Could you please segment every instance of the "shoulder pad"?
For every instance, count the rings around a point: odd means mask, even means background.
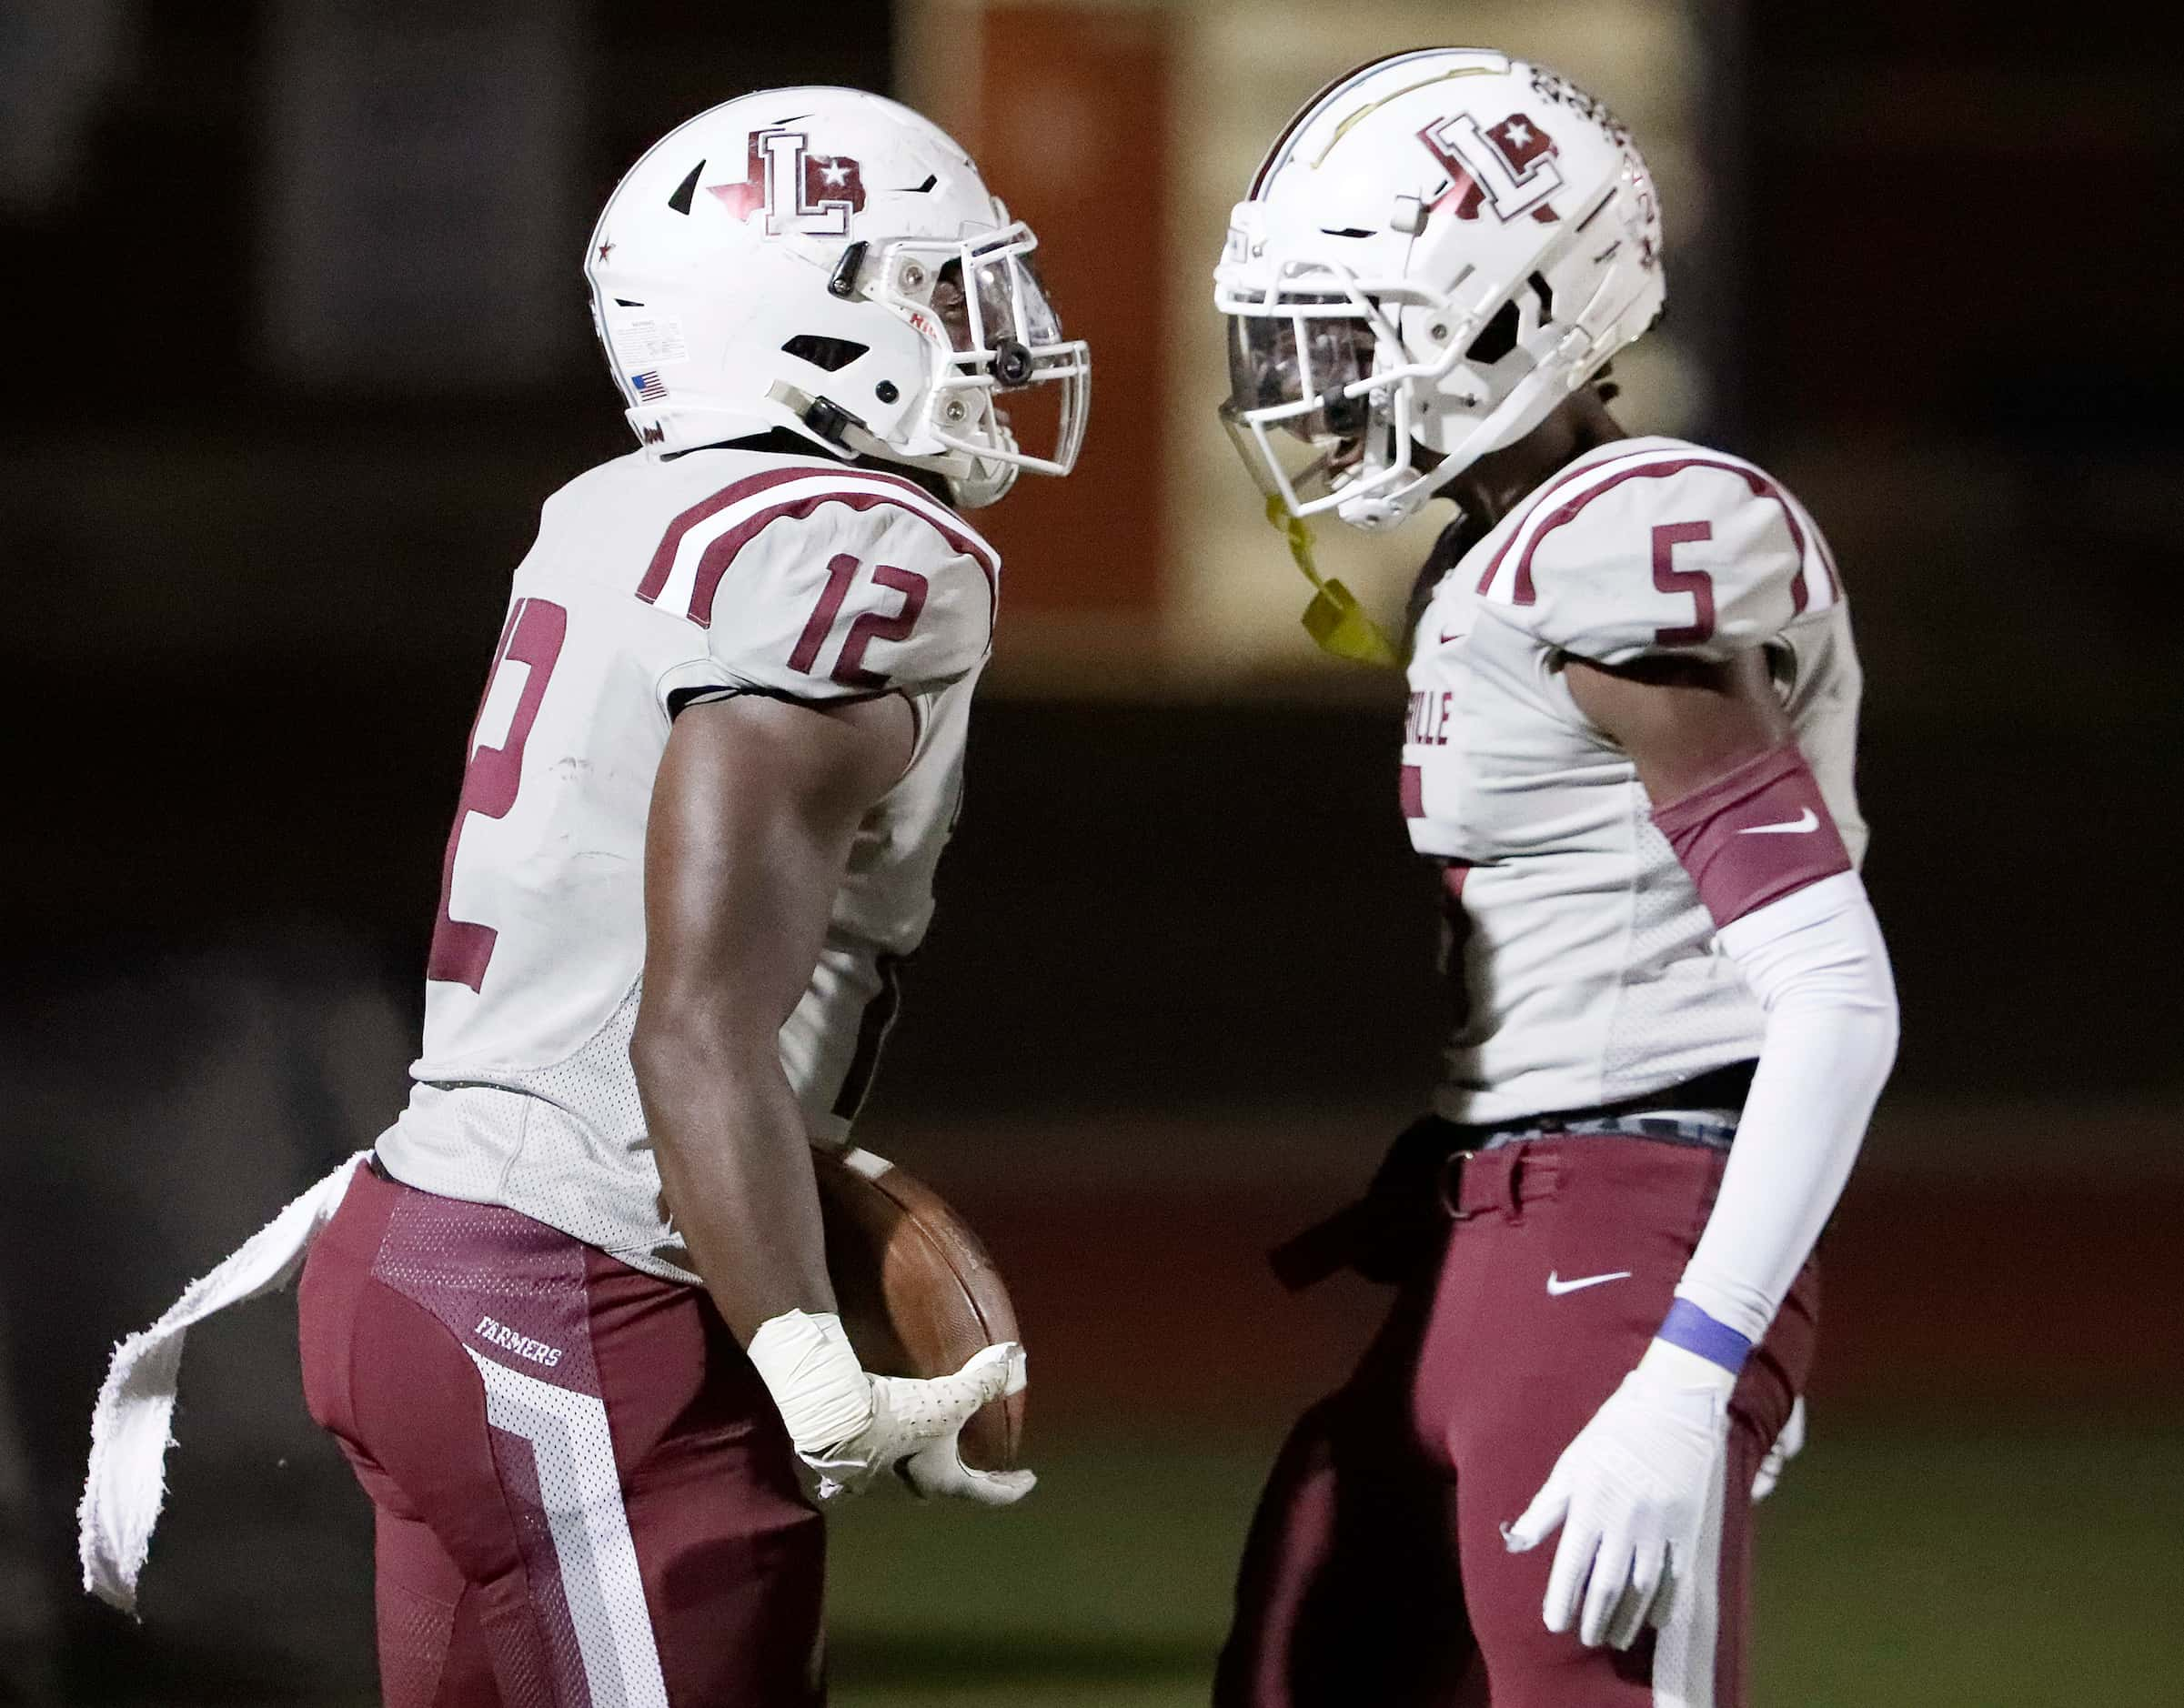
[[[1613,666],[1650,654],[1672,653],[1719,660],[1764,643],[1798,618],[1842,601],[1840,579],[1818,530],[1796,499],[1764,472],[1742,459],[1693,447],[1670,447],[1595,462],[1547,484],[1490,560],[1477,588],[1488,608],[1548,646]]]
[[[874,471],[800,467],[771,469],[730,484],[676,517],[654,552],[637,597],[680,615],[707,632],[707,648],[723,683],[800,698],[843,698],[896,688],[922,693],[976,669],[989,650],[998,590],[999,554],[947,507],[909,480]]]

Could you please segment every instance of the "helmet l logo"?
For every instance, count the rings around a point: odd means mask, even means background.
[[[1514,113],[1492,127],[1482,127],[1470,114],[1463,114],[1424,127],[1418,136],[1452,178],[1449,187],[1434,204],[1434,208],[1451,207],[1459,219],[1476,220],[1483,204],[1505,223],[1525,212],[1540,223],[1555,223],[1559,217],[1546,202],[1564,182],[1555,157],[1557,151],[1554,139],[1524,113]]]
[[[771,127],[753,133],[750,140],[746,176],[743,181],[706,186],[736,218],[745,220],[763,209],[767,235],[845,236],[850,215],[864,208],[865,197],[859,161],[850,157],[810,155],[805,133]]]

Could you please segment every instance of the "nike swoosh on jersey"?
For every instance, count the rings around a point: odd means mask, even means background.
[[[1604,1273],[1565,1281],[1559,1280],[1555,1272],[1552,1271],[1546,1280],[1546,1291],[1550,1296],[1558,1297],[1571,1292],[1630,1277],[1633,1272],[1625,1271]]]
[[[1805,834],[1817,830],[1819,821],[1813,809],[1809,807],[1803,809],[1799,818],[1792,820],[1744,828],[1737,834]]]

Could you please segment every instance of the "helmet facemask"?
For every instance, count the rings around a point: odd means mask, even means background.
[[[1355,471],[1373,422],[1369,390],[1376,344],[1370,323],[1341,296],[1326,296],[1326,315],[1239,315],[1231,316],[1228,347],[1232,395],[1219,413],[1263,492],[1313,504]]]
[[[882,246],[868,295],[895,311],[925,338],[930,357],[924,407],[903,424],[896,451],[916,457],[941,457],[967,507],[993,501],[1022,469],[1058,476],[1069,473],[1081,449],[1089,401],[1090,357],[1082,340],[1067,340],[1032,258],[1038,239],[1020,220],[992,232],[954,242],[901,238]],[[1039,431],[1019,430],[1022,417],[1042,416]],[[1003,398],[1020,400],[1016,420]]]
[[[1215,284],[1215,306],[1232,320],[1232,399],[1222,414],[1259,484],[1299,518],[1332,509],[1348,525],[1374,530],[1401,523],[1479,457],[1524,436],[1637,331],[1620,326],[1629,297],[1598,288],[1559,305],[1548,282],[1585,234],[1593,214],[1615,197],[1621,180],[1606,184],[1559,224],[1556,235],[1505,276],[1474,264],[1460,265],[1445,291],[1416,278],[1354,272],[1317,244],[1309,258],[1254,254],[1257,206],[1243,205]],[[1313,454],[1301,459],[1281,439],[1303,437]],[[1329,329],[1337,322],[1362,329],[1346,342]],[[1358,346],[1370,336],[1369,369]]]
[[[1387,495],[1406,490],[1420,479],[1410,456],[1415,406],[1412,379],[1438,380],[1453,365],[1457,344],[1444,354],[1417,355],[1407,346],[1399,324],[1410,308],[1435,306],[1401,281],[1368,281],[1333,265],[1281,268],[1282,281],[1264,292],[1217,291],[1218,304],[1230,319],[1231,395],[1220,416],[1264,495],[1276,497],[1298,518],[1338,508],[1348,522],[1376,512]]]

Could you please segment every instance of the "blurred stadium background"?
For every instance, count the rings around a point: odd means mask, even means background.
[[[1813,1443],[1761,1524],[1761,1699],[1773,1704],[2173,1704],[2184,1663],[2173,1592],[2184,1563],[2184,1063],[2177,1049],[2179,454],[2172,16],[2099,31],[2055,5],[1227,0],[856,0],[781,8],[622,0],[5,0],[0,6],[0,248],[18,301],[1,417],[10,928],[0,1056],[0,1701],[361,1703],[371,1697],[367,1509],[296,1392],[291,1313],[268,1303],[200,1332],[186,1380],[171,1506],[136,1627],[75,1594],[70,1526],[88,1406],[106,1350],[398,1108],[461,738],[538,501],[627,439],[587,331],[577,258],[596,204],[645,143],[685,116],[753,85],[824,80],[893,91],[955,128],[1034,226],[1064,316],[1099,351],[1095,425],[1081,476],[1022,492],[991,518],[1011,561],[1007,619],[973,750],[971,803],[866,1136],[969,1207],[1022,1294],[1042,1492],[1005,1519],[871,1502],[838,1521],[834,1675],[847,1704],[1199,1702],[1251,1493],[1287,1414],[1340,1372],[1379,1301],[1362,1283],[1283,1299],[1259,1254],[1363,1177],[1424,1092],[1438,1022],[1428,878],[1407,857],[1391,787],[1398,686],[1317,658],[1294,626],[1303,595],[1211,416],[1224,382],[1205,282],[1230,202],[1267,136],[1328,75],[1396,45],[1491,42],[1565,68],[1635,123],[1670,216],[1671,318],[1623,367],[1633,425],[1709,437],[1773,466],[1822,517],[1854,587],[1871,686],[1863,780],[1907,1015],[1905,1051],[1861,1173],[1833,1230]],[[1332,565],[1393,607],[1424,533],[1375,554],[1331,538]]]

